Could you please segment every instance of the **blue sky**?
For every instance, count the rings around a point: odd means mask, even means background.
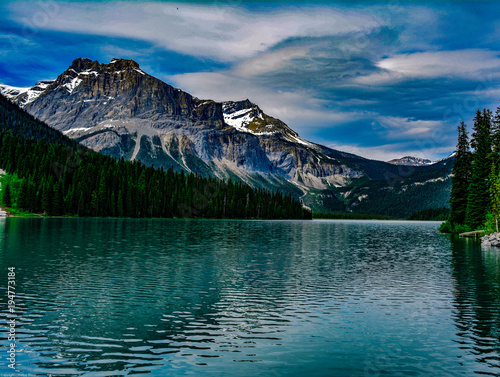
[[[109,63],[112,58],[135,59],[145,71],[200,98],[219,100],[238,100],[247,98],[256,103],[267,113],[284,121],[306,139],[367,157],[384,160],[409,155],[434,159],[444,157],[453,151],[456,143],[456,126],[463,120],[471,127],[471,120],[477,107],[495,109],[500,103],[500,3],[464,1],[319,1],[315,2],[289,1],[252,2],[242,1],[178,2],[106,1],[4,1],[0,2],[0,83],[16,86],[30,86],[40,80],[58,77],[78,56]]]

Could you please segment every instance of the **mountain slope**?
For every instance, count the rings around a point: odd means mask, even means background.
[[[0,132],[7,132],[13,135],[17,135],[39,141],[75,148],[85,149],[75,141],[68,138],[52,128],[41,122],[8,100],[7,98],[0,94]]]
[[[0,167],[10,175],[2,178],[2,190],[9,186],[10,199],[2,193],[0,199],[3,205],[23,211],[56,215],[131,217],[178,217],[308,219],[312,217],[310,211],[289,195],[255,190],[243,183],[198,177],[193,174],[175,173],[171,170],[165,171],[148,167],[137,161],[122,161],[98,153],[92,152],[36,119],[0,95]]]
[[[393,180],[411,179],[412,175],[421,171],[436,170],[434,165],[413,167],[410,173],[404,167],[364,158],[335,150],[304,140],[284,123],[266,114],[249,100],[219,103],[209,100],[200,100],[147,74],[133,60],[113,59],[108,65],[86,59],[77,59],[55,81],[26,90],[0,89],[5,92],[9,90],[11,100],[39,119],[93,150],[115,157],[142,161],[150,165],[198,173],[206,177],[233,178],[254,186],[291,192],[297,197],[303,196],[304,202],[318,210],[335,210],[358,211],[360,199],[351,195],[359,187],[370,187],[376,182],[385,187],[391,186]],[[35,94],[28,101],[25,96],[30,91]],[[368,203],[371,199],[361,199]]]

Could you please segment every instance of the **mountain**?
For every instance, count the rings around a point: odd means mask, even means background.
[[[206,177],[231,178],[242,181],[254,187],[285,191],[303,199],[305,204],[317,211],[360,211],[379,212],[378,193],[384,190],[391,193],[386,201],[396,204],[393,210],[400,217],[436,205],[419,199],[409,206],[396,202],[413,186],[417,198],[421,193],[428,195],[427,188],[431,186],[439,198],[437,207],[446,206],[449,194],[452,159],[430,165],[406,167],[368,159],[322,146],[303,139],[282,121],[266,114],[255,104],[248,100],[221,103],[210,100],[201,100],[146,73],[133,60],[113,59],[109,64],[78,58],[55,81],[44,81],[31,88],[0,87],[1,91],[35,117],[89,148],[107,155],[128,160],[139,160],[154,166],[197,173]]]
[[[408,156],[406,156],[399,159],[395,159],[388,161],[387,162],[394,165],[415,166],[423,166],[432,164],[432,160],[424,159],[416,157]]]
[[[168,218],[177,217],[289,219],[311,219],[311,212],[289,194],[275,193],[253,189],[241,182],[227,181],[174,172],[171,168],[167,171],[155,169],[137,161],[122,161],[90,150],[31,116],[0,94],[0,166],[7,174],[2,173],[1,182],[0,204],[14,211],[26,211],[57,216],[142,217]]]

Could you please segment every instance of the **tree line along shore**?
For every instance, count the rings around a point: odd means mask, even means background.
[[[494,114],[489,109],[477,110],[473,122],[472,133],[470,137],[465,123],[461,122],[458,128],[458,138],[454,164],[452,174],[452,186],[450,198],[450,214],[448,220],[441,225],[440,230],[446,233],[460,233],[483,229],[487,232],[498,232],[498,218],[500,214],[500,105]]]

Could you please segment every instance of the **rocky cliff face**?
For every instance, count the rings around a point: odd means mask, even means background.
[[[113,59],[108,65],[86,59],[77,59],[56,80],[39,83],[32,88],[17,88],[0,86],[0,91],[37,118],[83,144],[102,153],[127,159],[136,159],[158,167],[180,169],[208,176],[239,179],[253,186],[272,189],[281,188],[303,197],[311,204],[319,194],[344,202],[349,207],[350,196],[341,191],[363,181],[384,180],[389,176],[399,176],[398,166],[369,160],[306,141],[284,123],[266,114],[249,100],[219,103],[209,100],[200,100],[147,74],[133,60]]]

